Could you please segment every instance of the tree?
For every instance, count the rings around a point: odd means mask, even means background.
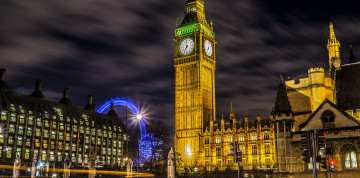
[[[146,127],[149,136],[145,137],[145,139],[150,145],[150,149],[152,150],[152,154],[149,160],[146,161],[146,165],[151,171],[155,173],[159,171],[160,170],[165,170],[163,169],[155,169],[162,166],[165,167],[167,166],[167,159],[168,153],[170,149],[170,135],[169,131],[171,130],[170,126],[159,120],[156,120],[152,121],[148,121],[147,128]]]

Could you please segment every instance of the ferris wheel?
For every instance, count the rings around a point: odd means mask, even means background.
[[[139,146],[139,152],[140,158],[138,161],[140,164],[151,158],[153,151],[151,147],[151,143],[154,139],[151,133],[147,133],[146,130],[146,122],[141,112],[141,108],[134,102],[130,99],[123,97],[115,97],[117,98],[112,98],[101,105],[100,106],[96,111],[96,112],[101,113],[103,114],[110,109],[112,105],[115,107],[125,107],[129,109],[132,113],[132,117],[137,121],[140,127],[140,131]]]

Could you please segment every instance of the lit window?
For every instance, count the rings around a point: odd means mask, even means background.
[[[25,127],[20,125],[18,130],[18,134],[21,135],[23,135],[24,128]]]
[[[13,141],[13,136],[9,136],[8,139],[8,144],[13,144],[14,140]]]
[[[10,121],[15,122],[16,122],[16,114],[15,113],[11,113]]]
[[[253,141],[257,140],[257,136],[254,134],[252,135],[251,136],[251,140]]]
[[[345,153],[345,168],[356,168],[358,167],[357,162],[357,155],[355,151],[351,149],[348,149]]]
[[[63,140],[64,139],[63,134],[63,132],[59,132],[59,140]]]
[[[30,155],[30,149],[26,149],[25,154],[25,159],[29,159]]]
[[[312,156],[311,158],[310,156],[310,162],[308,164],[308,169],[312,170],[313,168]],[[319,169],[319,162],[316,162],[316,169]]]
[[[208,157],[209,155],[209,148],[206,148],[205,151],[205,156]]]
[[[56,133],[57,132],[53,131],[51,133],[51,139],[55,139],[56,137]]]
[[[1,114],[1,120],[7,120],[7,112],[6,111],[2,111]]]
[[[30,138],[27,138],[26,141],[26,146],[31,146]]]
[[[9,127],[9,132],[11,133],[15,133],[15,128],[13,124],[10,124]]]
[[[41,133],[39,128],[37,128],[36,131],[36,136],[39,137],[41,136]]]
[[[239,141],[242,142],[244,141],[244,136],[239,136]]]
[[[32,136],[32,128],[30,127],[28,127],[27,131],[27,135],[30,136]]]
[[[39,139],[35,139],[35,147],[40,147],[40,143]]]
[[[221,137],[216,137],[216,143],[221,143]]]
[[[23,137],[18,137],[17,141],[17,145],[22,145],[22,141],[23,143],[22,138]]]
[[[216,148],[216,156],[221,156],[221,148]]]
[[[11,158],[12,154],[12,149],[13,148],[9,147],[7,149],[7,155],[6,153],[7,157],[6,155],[7,158]]]
[[[49,134],[49,131],[48,130],[44,130],[44,138],[48,138]]]
[[[33,125],[33,117],[31,116],[29,116],[28,121],[28,125]]]
[[[227,142],[232,142],[232,136],[228,136],[227,138]]]
[[[25,119],[24,120],[24,115],[20,115],[20,120],[18,121],[22,124],[23,124]]]

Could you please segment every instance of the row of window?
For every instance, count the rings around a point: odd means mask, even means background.
[[[258,153],[258,149],[257,145],[253,145],[251,148],[251,154],[253,155],[257,155]],[[269,144],[265,144],[265,149],[264,147],[265,153],[266,154],[270,154],[271,152],[271,146]],[[222,156],[222,150],[219,146],[217,149],[216,147],[216,156]],[[245,146],[240,144],[238,149],[244,154],[245,152]],[[210,156],[210,148],[205,148],[205,156],[208,157]],[[231,148],[232,147],[228,147],[227,154],[228,156],[232,154],[234,153],[230,150]]]
[[[222,141],[222,137],[218,136],[219,137],[215,137],[215,143],[221,143]],[[251,135],[250,140],[252,141],[256,141],[258,139],[257,135],[253,134],[255,135]],[[233,136],[227,136],[227,138],[226,142],[231,143],[233,142]],[[239,136],[238,139],[239,142],[243,142],[245,141],[245,137],[243,136]],[[264,140],[270,140],[270,135],[268,134],[264,134]],[[210,140],[209,138],[205,138],[205,144],[210,144]]]

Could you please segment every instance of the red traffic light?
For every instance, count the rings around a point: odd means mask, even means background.
[[[336,164],[335,160],[330,160],[330,165],[336,165]]]
[[[335,160],[330,160],[329,163],[330,163],[330,167],[331,169],[335,169],[336,162],[335,161]]]

